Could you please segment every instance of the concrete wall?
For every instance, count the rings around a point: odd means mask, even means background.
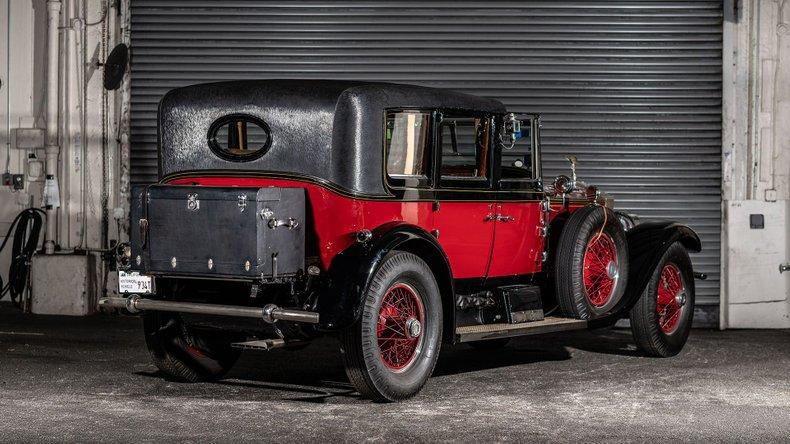
[[[15,128],[43,127],[44,106],[44,78],[46,65],[40,62],[46,58],[46,33],[37,32],[46,26],[46,9],[44,0],[29,1],[3,0],[0,4],[0,84],[0,170],[16,174],[26,174],[29,169],[29,156],[35,155],[43,162],[43,150],[18,150],[12,142]],[[39,204],[41,193],[41,181],[25,180],[25,189],[16,191],[9,187],[0,186],[0,236],[4,235],[16,214],[26,207]],[[0,270],[5,280],[9,264],[10,245],[0,254]],[[43,166],[39,163],[34,169]]]
[[[128,158],[121,148],[128,139],[122,128],[121,91],[105,91],[102,85],[103,70],[100,65],[115,45],[124,39],[123,21],[115,9],[115,3],[102,0],[62,0],[61,5],[61,23],[59,33],[59,139],[60,150],[58,176],[61,206],[56,216],[57,232],[55,240],[64,261],[71,260],[65,256],[79,250],[97,256],[105,245],[102,235],[103,216],[107,216],[108,239],[123,237],[126,216],[115,208],[127,208],[126,198],[121,189],[128,187],[122,178]],[[0,231],[4,235],[15,215],[27,206],[41,207],[44,151],[43,146],[19,150],[13,143],[7,145],[7,118],[6,95],[10,93],[10,126],[12,131],[17,128],[44,128],[47,57],[47,0],[0,0],[0,96],[0,169],[5,169],[6,152],[10,150],[10,173],[25,175],[25,189],[17,191],[0,186]],[[7,276],[10,247],[0,257],[0,274]],[[87,280],[92,273],[98,276],[101,284],[104,273],[100,261],[87,261],[99,265],[99,269],[85,271]],[[5,13],[10,4],[10,23]],[[10,65],[5,61],[10,49]],[[10,75],[6,75],[6,65],[10,66]],[[121,10],[128,5],[124,0]]]
[[[780,273],[779,264],[790,262],[789,230],[790,200],[790,2],[775,0],[727,0],[725,6],[723,65],[724,69],[723,103],[723,214],[721,328],[790,328],[790,272]],[[763,215],[764,228],[751,228],[749,215]]]

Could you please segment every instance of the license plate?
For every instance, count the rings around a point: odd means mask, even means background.
[[[150,294],[154,292],[153,280],[152,276],[142,275],[138,272],[131,272],[119,271],[119,293]]]

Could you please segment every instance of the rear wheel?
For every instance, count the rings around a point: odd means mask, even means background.
[[[628,257],[625,233],[613,211],[604,207],[591,205],[577,210],[571,215],[563,228],[559,241],[555,266],[556,272],[555,285],[559,304],[563,315],[583,319],[594,319],[605,315],[620,301],[625,291],[628,272]]]
[[[442,309],[439,288],[428,265],[418,257],[410,253],[396,251],[388,254],[376,272],[364,297],[362,314],[359,321],[342,333],[342,353],[347,374],[352,383],[363,396],[379,401],[397,401],[412,397],[420,391],[433,371],[438,355],[442,333]]]
[[[239,357],[240,351],[231,347],[230,343],[235,341],[227,332],[211,330],[201,330],[190,328],[177,313],[146,311],[143,316],[146,345],[155,365],[170,378],[185,382],[213,381],[219,379],[227,373]]]
[[[692,265],[686,249],[677,241],[664,254],[639,300],[630,312],[630,321],[633,335],[639,349],[650,356],[667,357],[677,355],[686,343],[691,327],[695,302],[695,294]]]

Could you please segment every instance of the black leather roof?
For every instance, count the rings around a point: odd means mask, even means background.
[[[346,81],[308,80],[257,80],[201,84],[171,90],[161,101],[158,115],[160,177],[182,172],[201,170],[225,170],[284,173],[310,176],[328,181],[351,192],[376,195],[385,194],[382,178],[383,152],[382,134],[384,109],[393,108],[452,109],[499,113],[506,112],[503,104],[497,101],[446,90],[408,85]],[[217,118],[234,113],[248,114],[264,120],[270,126],[272,141],[269,151],[258,159],[247,162],[225,160],[215,155],[208,146],[208,129]]]

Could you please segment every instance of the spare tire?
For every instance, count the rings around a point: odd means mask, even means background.
[[[620,300],[625,292],[629,267],[627,243],[624,230],[613,211],[602,206],[590,205],[574,211],[563,227],[555,257],[555,284],[557,300],[563,315],[580,319],[595,319],[606,315]]]

